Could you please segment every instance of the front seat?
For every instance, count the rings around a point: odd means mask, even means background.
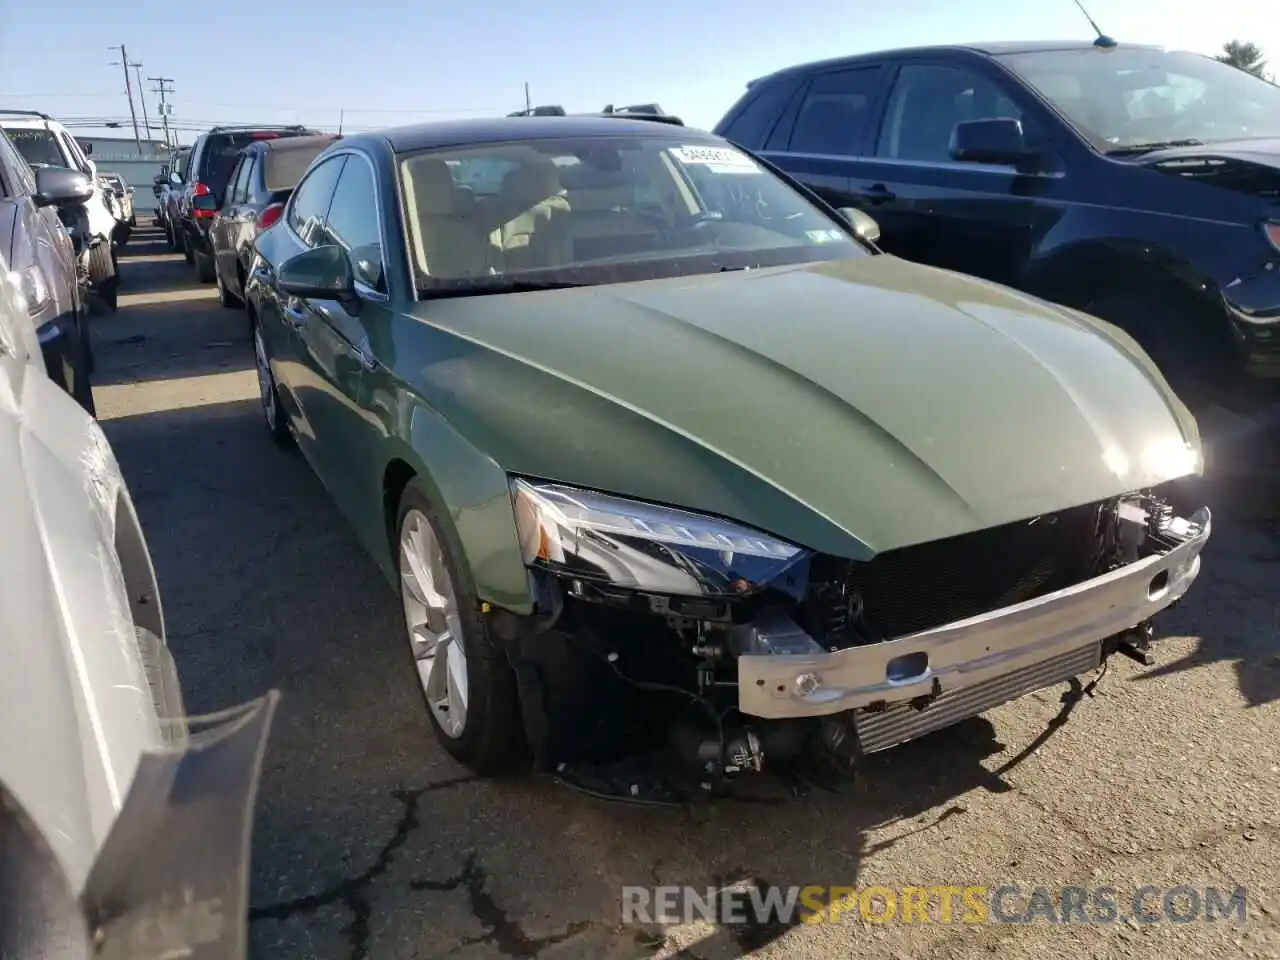
[[[433,158],[424,158],[407,164],[404,180],[407,204],[412,213],[410,229],[415,241],[417,266],[426,275],[442,279],[465,278],[491,275],[493,271],[491,248],[477,216],[474,191],[456,184],[446,162]]]
[[[540,161],[512,168],[505,176],[495,202],[505,220],[490,238],[502,251],[507,269],[524,269],[552,266],[564,262],[559,239],[562,218],[571,210],[554,164],[549,161]]]

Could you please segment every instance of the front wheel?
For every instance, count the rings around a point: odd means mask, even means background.
[[[282,447],[290,445],[293,438],[288,426],[287,416],[283,408],[270,366],[264,340],[260,326],[255,325],[253,333],[256,372],[260,390],[260,399],[266,424],[272,440]]]
[[[88,275],[94,301],[113,312],[117,309],[118,299],[118,279],[115,260],[112,247],[109,241],[104,240],[89,250]]]
[[[518,758],[522,732],[519,702],[514,673],[498,644],[491,637],[476,600],[468,590],[447,542],[441,535],[441,523],[424,487],[416,478],[408,483],[400,500],[396,525],[398,569],[405,625],[414,670],[436,738],[448,753],[480,774],[492,774],[510,768]]]

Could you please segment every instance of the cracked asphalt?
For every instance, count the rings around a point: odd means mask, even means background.
[[[212,287],[197,285],[192,270],[143,234],[124,254],[121,311],[95,321],[97,407],[138,504],[159,575],[170,638],[191,710],[214,710],[278,687],[283,693],[259,795],[252,875],[251,950],[255,958],[545,958],[869,958],[1280,957],[1280,510],[1275,471],[1242,456],[1262,443],[1246,431],[1234,448],[1216,451],[1205,497],[1217,513],[1202,576],[1183,605],[1163,619],[1156,667],[1115,659],[1091,696],[1073,697],[1065,684],[872,760],[847,790],[799,795],[763,788],[751,798],[688,810],[643,809],[599,803],[537,778],[479,781],[447,757],[433,742],[403,645],[396,598],[365,557],[300,457],[272,447],[261,421],[244,316],[218,307]],[[658,884],[749,885],[1112,885],[1125,897],[1141,885],[1247,887],[1248,921],[1092,925],[864,922],[855,914],[838,923],[651,926],[621,924],[621,887]]]

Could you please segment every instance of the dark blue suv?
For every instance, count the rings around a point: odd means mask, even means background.
[[[753,82],[714,131],[767,159],[837,207],[859,207],[879,221],[884,250],[922,263],[984,277],[1093,314],[1124,328],[1141,343],[1184,397],[1272,393],[1280,380],[1280,87],[1210,58],[1100,39],[1096,42],[994,44],[897,50],[792,67]]]

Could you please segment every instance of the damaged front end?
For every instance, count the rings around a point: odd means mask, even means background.
[[[862,755],[891,747],[1095,668],[1115,651],[1146,659],[1152,616],[1181,598],[1199,572],[1199,555],[1211,531],[1207,508],[1179,518],[1158,490],[1134,493],[948,539],[887,551],[864,563],[820,554],[731,522],[549,483],[519,480],[512,482],[518,528],[537,603],[536,615],[495,622],[510,644],[528,736],[541,766],[591,792],[641,801],[716,791],[735,775],[814,762],[847,771]],[[671,775],[654,785],[654,760]]]

